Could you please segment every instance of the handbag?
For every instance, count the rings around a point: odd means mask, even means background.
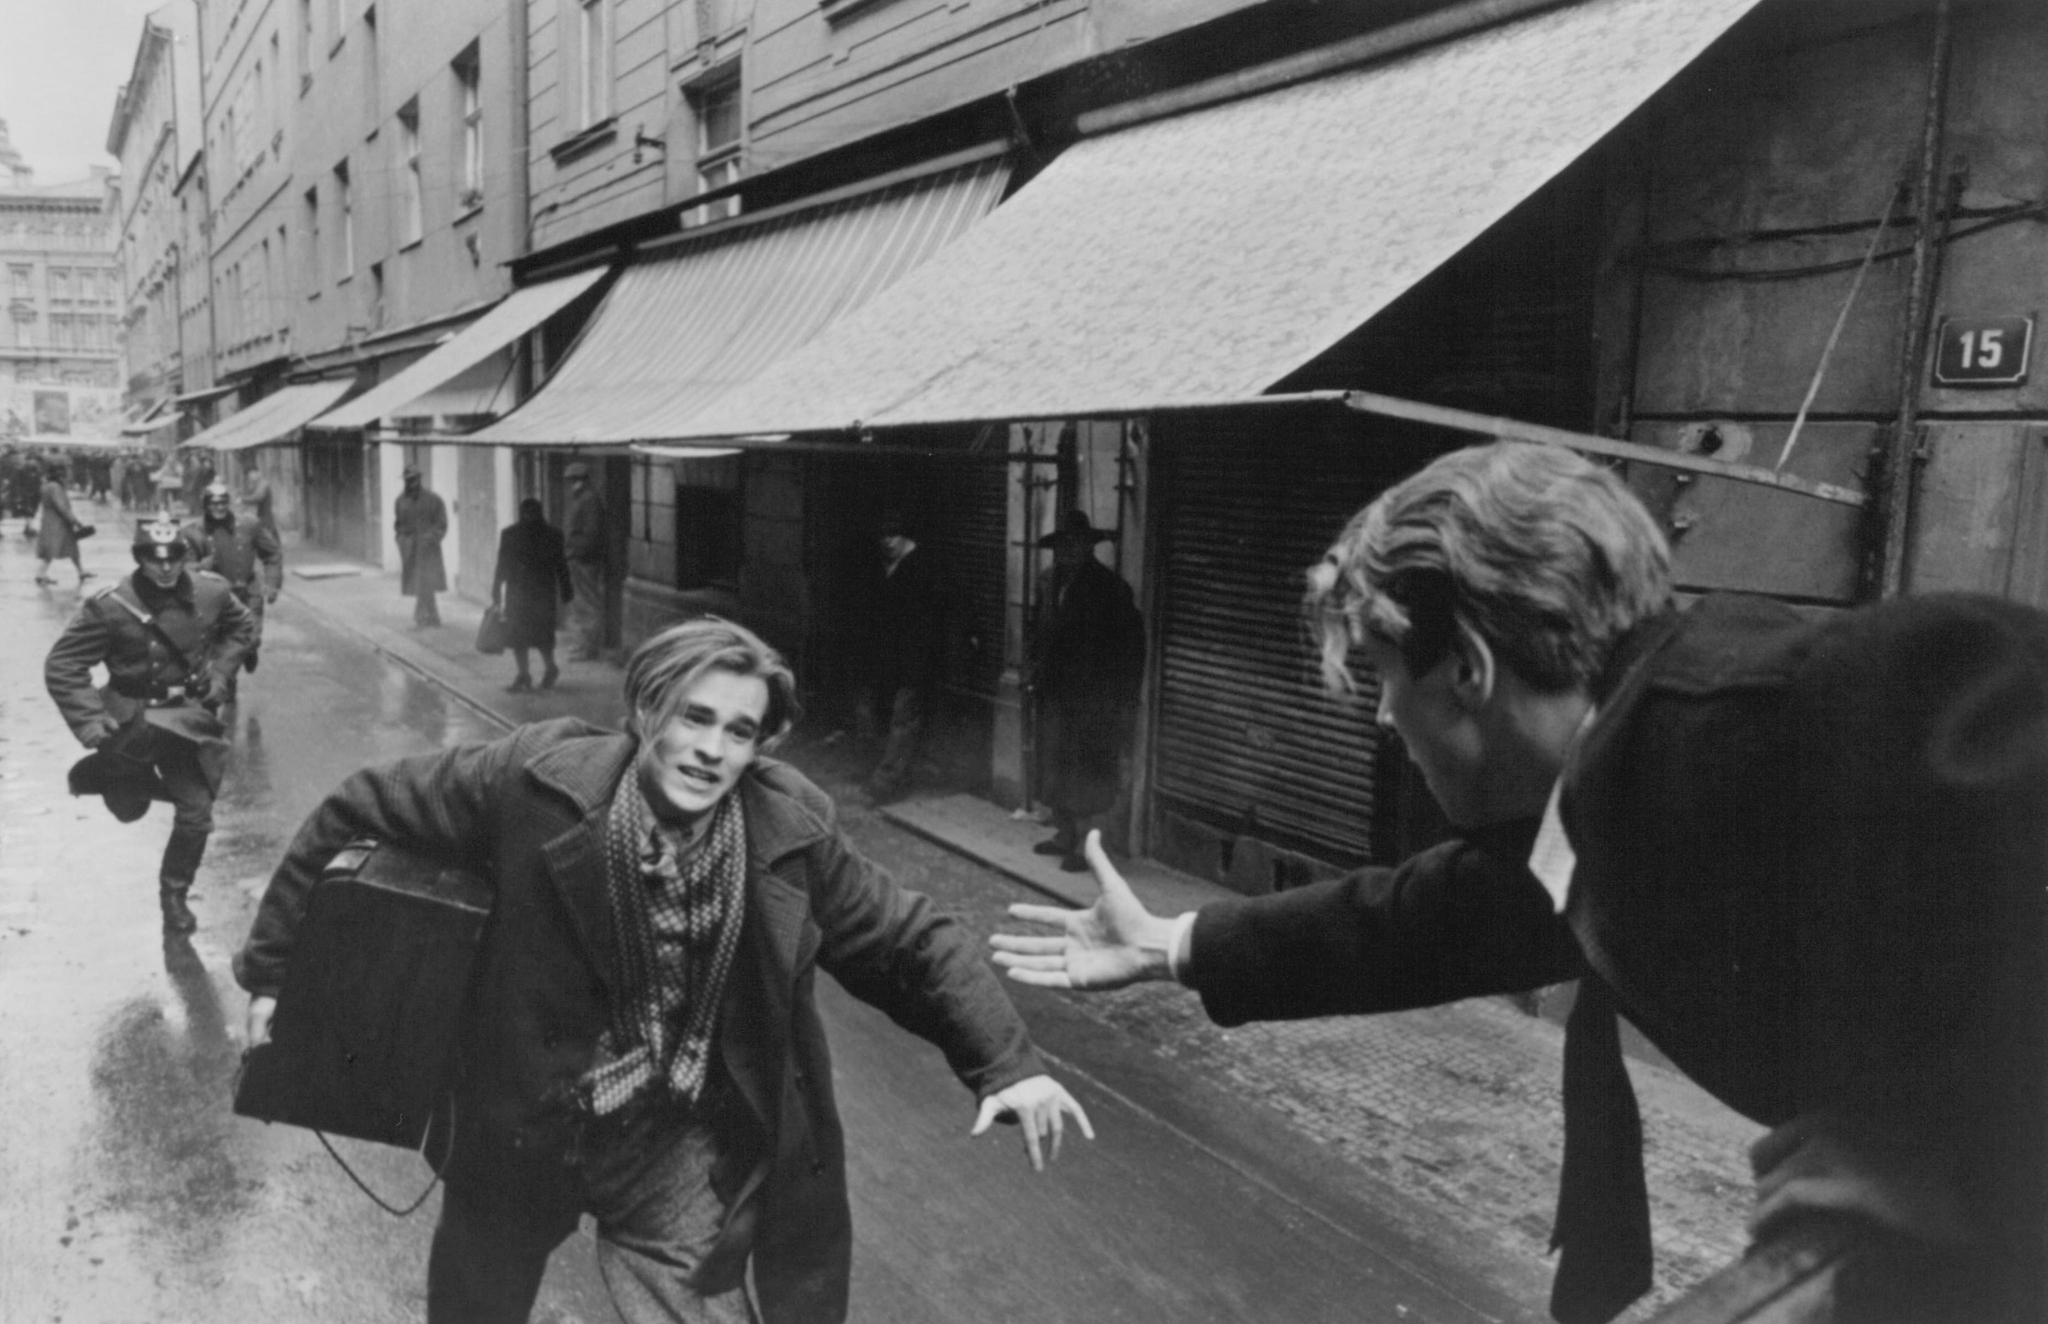
[[[508,631],[502,612],[494,606],[486,608],[479,625],[475,646],[477,651],[486,655],[498,655],[506,652]]]
[[[93,536],[97,531],[96,526],[85,523],[74,523],[72,530],[74,538],[81,540]]]

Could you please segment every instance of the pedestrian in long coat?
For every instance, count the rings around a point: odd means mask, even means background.
[[[1034,848],[1039,854],[1060,854],[1065,871],[1084,871],[1082,820],[1109,812],[1120,796],[1124,756],[1132,736],[1143,669],[1145,644],[1143,622],[1128,584],[1093,555],[1094,544],[1112,536],[1095,528],[1084,510],[1067,511],[1058,530],[1039,541],[1054,552],[1055,571],[1045,602],[1034,649],[1031,685],[1035,703],[1038,797],[1052,812],[1056,835]]]
[[[528,650],[539,650],[544,667],[540,688],[551,689],[560,676],[554,655],[558,624],[557,603],[571,601],[574,589],[562,531],[544,520],[542,502],[530,496],[520,502],[518,522],[502,530],[493,581],[493,601],[503,612],[507,644],[514,656],[517,675],[509,688],[516,692],[532,689]]]
[[[59,559],[71,559],[81,583],[94,575],[83,568],[77,535],[79,524],[72,511],[65,482],[67,475],[62,464],[52,464],[46,472],[41,490],[38,520],[37,554],[41,562],[36,581],[41,586],[55,583],[49,573],[52,562]]]
[[[262,1044],[292,964],[309,891],[339,849],[366,834],[480,870],[494,888],[450,1077],[455,1125],[428,1138],[447,1189],[426,1272],[429,1324],[526,1320],[552,1249],[593,1214],[599,1263],[621,1317],[631,1323],[838,1324],[847,1317],[852,1233],[833,1069],[814,995],[819,972],[935,1045],[979,1103],[972,1135],[1006,1112],[1018,1121],[1035,1167],[1069,1117],[1091,1134],[1083,1110],[1051,1076],[969,931],[854,851],[823,791],[767,753],[794,720],[795,679],[777,654],[744,628],[706,616],[654,635],[626,664],[627,734],[568,719],[526,726],[497,741],[431,753],[355,773],[308,817],[270,882],[234,971],[251,996],[247,1042]]]
[[[448,516],[442,497],[422,486],[420,470],[409,466],[403,470],[404,488],[395,503],[393,528],[401,559],[401,592],[416,599],[414,618],[415,626],[437,626],[441,623],[434,595],[448,587],[441,545],[448,531]]]

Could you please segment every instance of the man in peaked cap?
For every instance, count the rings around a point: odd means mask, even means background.
[[[203,521],[183,527],[182,535],[192,548],[193,568],[213,573],[227,580],[236,596],[255,618],[257,640],[244,655],[242,668],[253,673],[257,667],[266,604],[274,602],[281,588],[283,557],[277,534],[252,514],[246,519],[236,516],[232,491],[225,482],[215,481],[203,493]],[[232,683],[225,700],[233,702]]]
[[[132,547],[137,570],[84,601],[45,659],[46,687],[81,744],[94,752],[71,770],[73,793],[101,793],[115,816],[125,822],[141,817],[151,799],[167,799],[174,807],[172,831],[160,867],[160,899],[166,933],[188,933],[197,926],[186,899],[212,829],[212,806],[224,773],[228,746],[215,712],[256,636],[255,619],[223,578],[187,567],[192,549],[174,521],[162,520],[139,524]],[[90,676],[95,664],[107,667],[109,683],[95,689]]]

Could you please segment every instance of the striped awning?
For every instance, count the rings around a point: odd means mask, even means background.
[[[182,443],[179,449],[241,450],[287,440],[294,432],[327,409],[353,386],[354,378],[339,378],[285,386]]]
[[[621,273],[560,370],[535,396],[506,418],[459,439],[463,443],[529,445],[617,445],[660,440],[684,433],[698,412],[888,288],[975,225],[997,204],[1010,173],[1006,157],[982,152],[977,158],[891,184],[760,215],[647,253]]]
[[[309,424],[316,429],[362,428],[388,417],[485,412],[509,403],[510,392],[457,390],[456,407],[442,407],[446,402],[417,403],[426,396],[485,363],[492,356],[585,293],[607,274],[607,269],[599,268],[517,289],[475,321],[384,382]]]
[[[1597,143],[1751,9],[1757,0],[1581,0],[1359,67],[1081,140],[1034,177],[982,225],[855,314],[692,417],[668,441],[912,424],[1126,415],[1257,398],[1389,305]]]

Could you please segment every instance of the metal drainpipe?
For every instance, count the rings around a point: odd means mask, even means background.
[[[1953,40],[1951,17],[1952,0],[1937,0],[1917,185],[1919,214],[1910,288],[1904,316],[1898,372],[1899,405],[1882,472],[1883,537],[1877,587],[1880,598],[1896,597],[1904,588],[1906,554],[1919,455],[1918,436],[1920,384],[1936,270],[1936,230],[1941,214],[1940,166],[1945,126],[1945,102]]]

